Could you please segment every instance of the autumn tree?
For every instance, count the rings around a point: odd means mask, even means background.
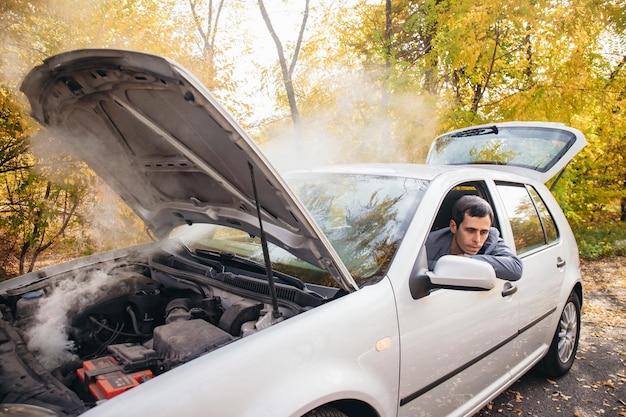
[[[576,2],[544,1],[521,3],[517,1],[485,2],[438,0],[422,2],[404,0],[392,2],[391,36],[386,35],[385,3],[360,5],[361,24],[343,33],[345,41],[370,62],[384,62],[391,57],[395,92],[413,90],[430,95],[437,110],[438,132],[474,124],[505,120],[532,120],[561,122],[580,129],[587,136],[589,143],[559,183],[555,192],[571,221],[584,222],[613,219],[625,194],[623,166],[624,154],[624,127],[621,102],[623,95],[623,67],[624,21],[618,4],[580,0]],[[617,54],[607,55],[606,46],[615,38]]]
[[[26,123],[6,88],[0,88],[0,178],[6,178],[13,173],[29,169],[31,165],[29,161],[25,160],[24,155],[27,151],[28,147],[26,136]],[[0,270],[0,279],[8,275],[8,271],[13,269],[11,263],[12,259],[11,255],[16,249],[16,242],[11,233],[6,230],[4,226],[12,221],[10,220],[11,212],[5,204],[0,203],[0,235],[0,248],[5,254]],[[7,197],[2,197],[12,189],[12,184],[5,184],[0,190],[0,201],[5,202]]]
[[[41,165],[30,151],[32,129],[17,107],[15,102],[6,89],[1,89],[0,94],[0,179],[2,186],[0,190],[0,245],[5,252],[2,268],[5,274],[12,269],[10,263],[12,259],[17,259],[17,273],[23,273],[32,271],[40,255],[54,244],[62,240],[80,220],[76,212],[86,192],[86,186],[80,183],[80,175],[74,175],[59,181],[53,181],[56,170],[70,166],[68,161],[56,161],[55,165]]]
[[[278,57],[278,61],[281,71],[282,81],[289,105],[291,116],[296,132],[296,139],[300,140],[302,135],[301,131],[300,120],[294,85],[294,70],[297,63],[304,36],[305,31],[309,14],[309,0],[305,0],[298,36],[294,46],[290,61],[285,54],[285,50],[268,13],[263,0],[257,0],[260,11],[264,21],[275,45]]]
[[[49,3],[35,0],[24,2],[9,0],[0,5],[2,30],[0,36],[2,51],[0,62],[1,80],[0,87],[0,181],[0,235],[3,252],[3,275],[28,272],[35,268],[43,253],[54,247],[78,255],[90,238],[83,234],[83,226],[90,218],[99,193],[93,186],[95,182],[94,175],[77,161],[65,156],[33,152],[33,137],[38,131],[21,109],[27,108],[19,98],[17,91],[22,78],[28,70],[48,56],[69,49],[99,46],[132,47],[119,29],[123,22],[132,28],[137,44],[152,45],[156,48],[163,47],[162,27],[157,19],[150,24],[134,24],[144,15],[144,23],[149,23],[160,6],[147,2],[100,2],[87,4],[70,0]],[[106,249],[101,243],[91,241],[91,246]],[[59,138],[46,138],[48,145]]]
[[[299,79],[300,91],[304,98],[300,103],[306,117],[306,125],[310,128],[311,120],[315,125],[312,132],[327,138],[321,152],[334,155],[327,162],[410,162],[423,158],[435,133],[432,98],[421,89],[417,80],[406,75],[412,70],[399,64],[396,42],[398,19],[397,2],[384,0],[376,4],[366,1],[345,5],[334,2],[328,6],[322,19],[315,22],[311,29],[301,64],[308,76],[308,80]],[[309,48],[321,46],[321,51]]]

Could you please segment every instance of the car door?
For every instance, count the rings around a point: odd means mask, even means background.
[[[461,415],[471,411],[492,393],[510,381],[509,371],[516,363],[514,341],[517,329],[516,325],[518,312],[516,294],[510,290],[512,283],[495,278],[495,285],[492,289],[454,288],[435,288],[428,291],[415,291],[411,300],[398,300],[398,316],[401,339],[400,401],[399,416],[424,416]],[[430,282],[427,270],[425,248],[422,249],[412,275],[415,281]],[[470,193],[476,193],[464,184],[457,184],[450,193],[464,190]],[[447,204],[445,199],[435,208],[425,209],[433,214]],[[431,188],[435,193],[440,188],[434,183]],[[484,262],[463,258],[483,264]],[[481,190],[486,191],[484,183]]]
[[[565,240],[561,239],[555,220],[546,203],[534,186],[527,184],[504,182],[497,182],[496,189],[509,220],[514,238],[517,255],[523,260],[524,272],[522,277],[516,284],[518,290],[516,296],[519,307],[519,336],[516,341],[516,356],[520,361],[511,372],[515,375],[527,368],[541,357],[550,344],[554,329],[554,320],[560,313],[557,305],[562,283],[565,278],[565,268],[568,257],[568,249]]]

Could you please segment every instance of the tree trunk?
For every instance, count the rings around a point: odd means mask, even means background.
[[[391,129],[390,115],[388,110],[389,104],[390,76],[391,76],[392,32],[392,7],[391,0],[386,0],[385,13],[385,24],[384,41],[386,50],[385,63],[385,71],[381,99],[381,105],[383,113],[385,116],[382,123],[382,128],[380,140],[381,142],[377,149],[387,149],[382,145],[390,142],[392,134]]]
[[[622,197],[621,200],[621,210],[620,221],[625,222],[626,220],[626,197]],[[623,184],[623,187],[625,191],[626,189],[626,179],[625,177]]]
[[[283,80],[283,84],[286,92],[296,136],[296,140],[300,141],[302,136],[300,119],[293,82],[293,73],[302,42],[304,32],[308,18],[309,6],[309,0],[305,1],[305,8],[299,34],[291,64],[288,67],[283,47],[279,38],[274,29],[264,4],[263,0],[258,0],[258,4],[264,21],[276,46]]]

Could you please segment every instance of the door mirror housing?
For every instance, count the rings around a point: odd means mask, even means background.
[[[493,267],[486,262],[479,260],[466,257],[451,255],[447,255],[440,258],[437,262],[433,272],[429,271],[427,274],[433,286],[438,287],[458,289],[470,289],[489,290],[495,287],[497,279]]]

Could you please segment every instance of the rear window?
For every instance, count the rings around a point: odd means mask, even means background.
[[[436,138],[429,152],[427,163],[432,164],[456,165],[461,164],[482,164],[514,166],[531,169],[541,172],[547,172],[576,141],[576,136],[571,132],[559,129],[539,127],[491,127],[473,128],[456,132]]]

